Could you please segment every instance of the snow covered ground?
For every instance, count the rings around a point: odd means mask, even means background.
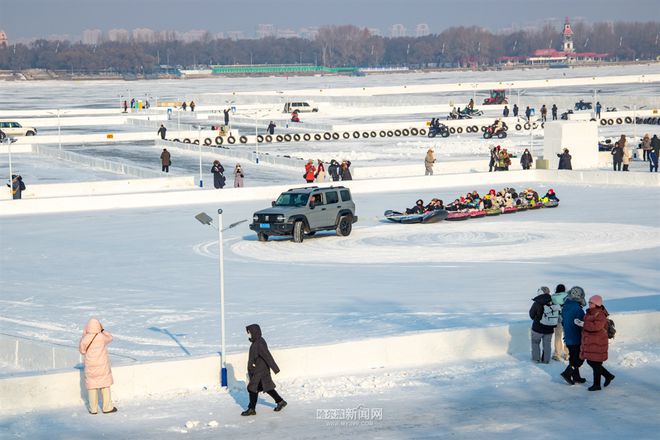
[[[611,313],[660,309],[658,257],[660,253],[660,188],[526,182],[542,194],[552,186],[561,200],[561,207],[454,223],[403,225],[384,222],[383,210],[409,207],[419,198],[439,197],[448,202],[468,191],[488,192],[490,185],[465,186],[457,174],[454,187],[427,191],[410,190],[404,178],[398,191],[354,195],[359,220],[349,238],[322,232],[298,245],[281,238],[260,244],[245,223],[225,233],[228,352],[246,351],[245,325],[258,321],[272,348],[303,346],[447,328],[471,328],[526,321],[531,298],[540,285],[581,285],[589,295],[600,294]],[[583,386],[568,387],[557,377],[563,366],[556,361],[545,367],[530,363],[525,355],[401,370],[368,371],[347,377],[305,378],[277,382],[289,405],[280,415],[261,405],[255,419],[238,416],[247,399],[243,390],[211,390],[119,403],[120,413],[90,417],[82,407],[44,412],[35,404],[34,412],[0,419],[0,436],[11,438],[84,438],[107,436],[118,438],[243,438],[273,434],[286,438],[500,438],[504,439],[553,438],[568,430],[581,438],[656,438],[660,422],[656,415],[660,350],[657,343],[613,344],[609,366],[618,379],[602,393],[587,393]],[[223,207],[226,224],[252,217],[253,211],[269,206],[276,193],[267,199],[227,203],[58,214],[0,216],[0,291],[0,332],[74,348],[87,318],[98,315],[115,337],[110,352],[142,361],[213,353],[219,350],[219,305],[216,233],[192,218],[201,210],[211,214]],[[6,83],[8,108],[114,106],[120,95],[147,93],[198,99],[218,85],[251,91],[251,79],[138,82],[130,92],[126,83]],[[473,135],[434,141],[407,139],[266,146],[273,152],[301,157],[351,159],[359,166],[420,162],[431,144],[442,161],[485,155],[489,145]],[[15,154],[14,165],[29,183],[78,182],[125,178],[27,154]],[[445,80],[456,81],[457,73],[355,78],[259,78],[260,88],[377,85]],[[152,145],[65,146],[80,153],[157,168],[159,151]],[[281,183],[300,184],[300,172],[244,163],[247,186]],[[173,148],[173,174],[197,174],[198,154]],[[377,417],[359,421],[326,418],[328,409],[373,408]],[[463,73],[461,78],[529,78],[541,71]],[[501,144],[517,152],[529,144],[529,135],[513,135]],[[547,71],[548,75],[601,73],[598,69]],[[203,153],[205,181],[211,182],[208,172],[215,153]],[[604,128],[601,134],[613,137],[630,125]],[[649,67],[626,67],[623,73],[644,73]],[[7,155],[0,155],[0,170],[7,170]],[[646,170],[644,162],[633,162],[632,170]]]
[[[302,439],[372,438],[377,439],[555,439],[560,434],[570,438],[593,439],[619,439],[628,436],[639,440],[656,439],[660,421],[657,416],[657,397],[660,392],[657,375],[660,365],[660,353],[657,344],[629,344],[612,348],[607,366],[616,378],[608,388],[594,394],[586,390],[591,378],[589,366],[582,367],[582,375],[590,380],[584,385],[567,386],[559,376],[565,364],[553,361],[548,365],[531,363],[526,356],[493,358],[481,361],[432,365],[415,369],[374,371],[358,375],[278,381],[278,391],[290,404],[280,413],[274,413],[272,402],[265,394],[259,401],[256,417],[241,417],[240,412],[247,406],[247,395],[243,389],[220,390],[210,389],[127,402],[115,402],[120,410],[117,414],[91,416],[81,407],[52,411],[39,411],[0,419],[0,434],[5,438],[30,439],[82,439],[103,437],[156,439],[189,438],[197,439],[278,437]]]

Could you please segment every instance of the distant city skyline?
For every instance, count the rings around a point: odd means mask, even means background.
[[[146,33],[175,32],[182,36],[209,32],[213,37],[254,38],[269,35],[284,37],[300,36],[304,38],[313,38],[313,32],[321,26],[349,24],[367,28],[382,36],[420,36],[439,32],[451,26],[481,26],[493,31],[517,29],[535,26],[546,22],[561,23],[567,15],[574,21],[648,21],[660,17],[660,3],[656,0],[552,0],[472,0],[465,4],[452,0],[308,0],[304,2],[281,0],[277,3],[263,0],[0,0],[0,29],[6,32],[10,43],[28,41],[40,38],[56,38],[82,42],[85,31],[96,30],[107,36],[113,30],[126,30],[131,38],[146,29]]]

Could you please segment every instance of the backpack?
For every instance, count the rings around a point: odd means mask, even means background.
[[[614,321],[610,319],[606,320],[608,321],[607,333],[608,339],[612,339],[614,338],[616,334],[616,330]]]
[[[561,307],[553,304],[552,306],[544,305],[543,315],[539,322],[543,325],[551,327],[555,327],[559,324],[559,320]]]

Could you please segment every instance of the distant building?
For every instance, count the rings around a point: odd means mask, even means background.
[[[545,49],[538,49],[533,52],[531,56],[506,56],[498,58],[498,63],[503,64],[530,64],[534,65],[538,64],[547,65],[564,65],[585,62],[594,62],[601,61],[608,57],[608,53],[585,52],[581,53],[575,52],[573,41],[573,34],[568,17],[567,17],[564,25],[563,34],[562,50],[559,51],[553,48]]]
[[[83,31],[81,40],[82,44],[87,45],[99,45],[102,41],[102,31],[98,29],[87,29]]]
[[[244,33],[241,31],[228,31],[226,32],[227,38],[228,38],[232,40],[239,40],[244,39]]]
[[[8,39],[6,34],[4,31],[0,30],[0,46],[7,46],[8,44]]]
[[[130,38],[130,34],[128,30],[124,29],[110,29],[107,34],[108,41],[115,42],[125,43],[129,42]]]
[[[569,19],[570,18],[566,17],[563,33],[563,51],[567,53],[574,53],[575,51],[573,43],[573,32],[570,25]]]
[[[132,31],[132,38],[134,42],[141,43],[153,43],[157,41],[157,34],[154,30],[146,28],[137,28]]]
[[[400,37],[405,37],[406,35],[406,28],[401,24],[395,24],[391,26],[390,33],[391,37],[395,38]]]
[[[277,37],[280,38],[298,38],[299,36],[297,32],[291,29],[278,29],[277,32]]]
[[[191,30],[180,35],[182,42],[189,43],[197,41],[203,41],[211,37],[209,32],[206,30]]]
[[[272,37],[274,37],[276,33],[275,26],[272,24],[260,24],[257,26],[256,37],[258,39]]]
[[[367,29],[371,35],[376,36],[383,36],[381,30],[378,28],[367,28]]]
[[[318,33],[318,27],[305,27],[300,29],[298,33],[301,39],[302,38],[310,40],[314,40],[317,37]]]
[[[418,37],[422,37],[430,35],[430,29],[427,23],[421,23],[416,26],[416,36]]]

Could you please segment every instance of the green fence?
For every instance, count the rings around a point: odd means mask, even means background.
[[[252,65],[248,66],[212,66],[212,74],[242,74],[246,73],[261,74],[284,73],[354,73],[359,69],[355,67],[330,67],[310,65]]]

